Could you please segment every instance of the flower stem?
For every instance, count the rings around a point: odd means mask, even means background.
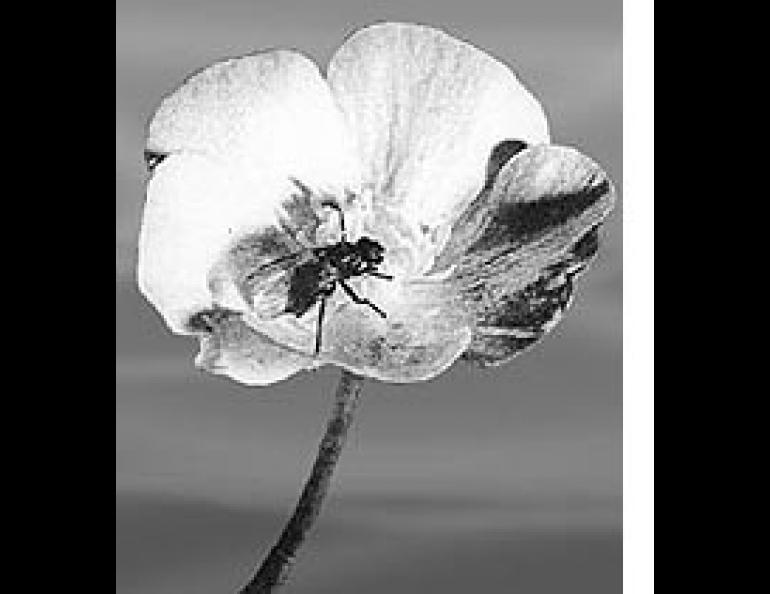
[[[318,454],[308,479],[293,513],[277,542],[273,547],[250,582],[238,594],[268,594],[284,584],[293,565],[296,553],[319,514],[324,499],[328,490],[331,478],[347,436],[363,385],[362,377],[343,370],[335,397],[335,405],[324,436],[320,444]]]

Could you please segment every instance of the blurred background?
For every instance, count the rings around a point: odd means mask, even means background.
[[[339,371],[332,369],[302,374],[267,389],[248,389],[225,379],[206,375],[192,367],[196,341],[169,335],[159,317],[136,291],[133,274],[145,176],[142,158],[144,125],[160,98],[191,72],[221,58],[273,47],[298,48],[324,66],[347,33],[378,20],[414,21],[439,26],[507,62],[548,112],[554,142],[576,146],[600,163],[622,189],[621,1],[597,0],[369,2],[359,0],[295,1],[118,0],[116,20],[116,593],[121,594],[230,594],[242,585],[282,527],[298,495],[324,429]],[[535,348],[501,369],[483,372],[460,364],[430,383],[406,386],[369,383],[321,518],[303,549],[286,594],[444,593],[595,594],[621,593],[622,237],[620,201],[604,229],[604,245],[563,322]]]

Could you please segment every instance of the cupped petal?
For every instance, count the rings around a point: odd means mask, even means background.
[[[265,386],[285,379],[301,370],[313,368],[315,364],[312,359],[278,344],[266,336],[258,332],[242,321],[240,314],[222,309],[216,308],[206,311],[200,311],[189,320],[188,327],[200,336],[200,351],[196,359],[196,366],[212,374],[225,375],[238,382],[252,386]]]
[[[454,224],[450,238],[430,273],[447,275],[473,319],[473,337],[465,357],[485,366],[503,363],[533,344],[554,327],[572,300],[575,278],[585,270],[597,251],[599,239],[598,227],[613,208],[615,194],[614,187],[604,171],[589,158],[572,148],[542,145],[521,151],[502,168],[494,184],[478,196]]]
[[[181,87],[163,100],[149,126],[147,149],[153,174],[149,182],[139,242],[138,282],[141,289],[175,332],[186,333],[186,322],[191,315],[214,304],[245,312],[255,299],[245,279],[262,263],[307,249],[317,241],[315,235],[323,221],[316,213],[319,200],[326,195],[343,195],[358,183],[358,163],[339,111],[327,85],[313,62],[294,52],[277,51],[220,62],[192,76]]]
[[[410,227],[415,251],[434,254],[445,238],[446,222],[453,220],[484,186],[487,160],[493,148],[504,139],[517,139],[531,144],[548,142],[547,122],[540,104],[521,84],[507,66],[471,45],[430,27],[410,24],[384,23],[365,28],[353,34],[334,55],[328,69],[329,84],[355,137],[362,164],[364,181],[371,185],[376,203],[380,208],[399,211],[403,224]]]

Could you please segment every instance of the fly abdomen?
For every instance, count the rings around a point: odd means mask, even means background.
[[[329,272],[328,267],[317,259],[294,267],[290,281],[285,311],[299,317],[305,314],[316,302],[320,296],[333,292],[334,286],[334,277]]]

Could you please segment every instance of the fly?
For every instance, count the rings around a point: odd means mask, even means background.
[[[351,277],[370,276],[390,281],[394,278],[377,270],[384,260],[385,249],[377,240],[364,236],[352,243],[348,241],[345,228],[344,214],[340,206],[334,201],[326,200],[319,205],[337,210],[340,217],[341,238],[337,243],[310,249],[311,258],[294,266],[289,283],[287,303],[283,313],[292,313],[298,318],[306,314],[315,304],[320,303],[315,345],[315,354],[320,353],[322,329],[327,299],[334,294],[338,286],[345,292],[354,303],[367,306],[383,318],[387,317],[386,313],[370,300],[357,295],[347,282]],[[252,275],[278,264],[298,259],[301,253],[282,257],[258,268]]]

